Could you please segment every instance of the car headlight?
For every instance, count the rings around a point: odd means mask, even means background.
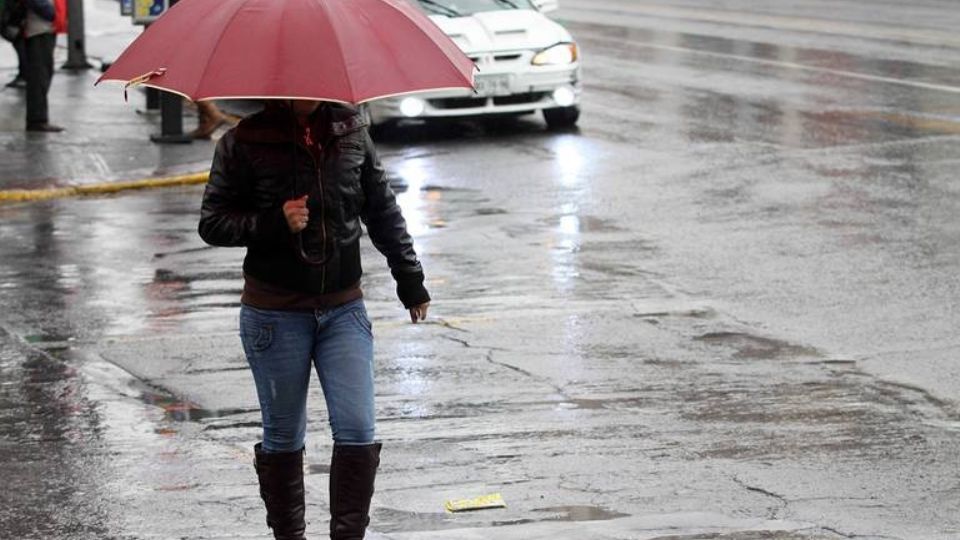
[[[423,114],[425,110],[425,103],[422,99],[414,97],[406,97],[400,103],[400,110],[403,115],[409,118],[415,118]]]
[[[562,43],[550,47],[539,52],[534,56],[531,62],[534,65],[561,65],[570,64],[578,60],[578,49],[576,43]]]

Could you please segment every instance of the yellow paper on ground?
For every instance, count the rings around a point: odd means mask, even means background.
[[[448,512],[459,512],[486,509],[495,508],[505,508],[506,505],[500,493],[494,493],[473,498],[456,500],[449,500],[445,502],[445,507]]]

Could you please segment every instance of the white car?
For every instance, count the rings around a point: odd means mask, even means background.
[[[476,116],[492,114],[523,114],[542,111],[549,128],[563,128],[575,125],[579,117],[579,105],[581,92],[579,50],[569,32],[543,14],[558,9],[557,0],[409,0],[423,9],[431,18],[478,66],[475,90],[461,89],[440,91],[374,101],[367,107],[373,126],[392,124],[405,119],[425,119]]]

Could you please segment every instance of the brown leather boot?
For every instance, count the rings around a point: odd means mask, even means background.
[[[331,513],[330,536],[331,540],[362,540],[370,520],[369,515],[370,503],[374,490],[374,482],[378,465],[381,446],[380,442],[368,445],[356,446],[334,444],[330,475],[330,509]]]
[[[255,447],[255,459],[254,464],[258,477],[261,497],[264,501],[267,513],[267,525],[272,529],[276,540],[305,540],[305,503],[303,475],[303,449],[295,452],[273,453],[263,452],[259,442]]]
[[[197,102],[197,107],[199,116],[197,128],[189,133],[189,136],[195,139],[209,139],[214,132],[221,126],[229,122],[229,120],[213,103],[207,102]]]

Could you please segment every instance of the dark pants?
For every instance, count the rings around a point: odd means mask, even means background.
[[[17,78],[26,79],[26,67],[27,63],[25,38],[19,36],[12,44],[16,51],[18,59],[18,69]]]
[[[27,38],[26,44],[27,120],[27,126],[44,124],[49,122],[47,97],[54,71],[54,53],[56,38],[55,34],[46,33]]]

